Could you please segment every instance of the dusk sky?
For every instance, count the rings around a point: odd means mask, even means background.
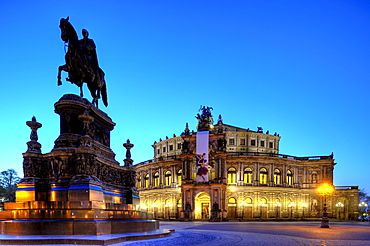
[[[195,130],[197,122],[195,117],[201,105],[213,107],[215,121],[221,113],[225,124],[254,130],[258,127],[281,134],[280,153],[296,156],[311,156],[330,155],[333,151],[336,164],[334,174],[334,184],[338,186],[358,186],[370,193],[369,170],[370,138],[369,116],[370,100],[370,1],[361,0],[304,1],[294,0],[279,1],[273,0],[256,1],[240,0],[217,1],[68,1],[1,1],[0,43],[1,85],[0,95],[1,115],[0,127],[1,131],[0,171],[13,167],[23,178],[22,155],[27,149],[26,143],[29,139],[30,129],[25,123],[35,116],[43,126],[38,132],[43,154],[50,152],[59,133],[59,116],[54,113],[54,104],[65,93],[79,94],[79,89],[65,80],[67,73],[63,72],[63,86],[57,86],[57,68],[64,63],[64,43],[60,37],[59,20],[68,17],[82,39],[81,28],[87,29],[97,46],[99,64],[106,74],[109,107],[100,106],[117,125],[111,134],[111,148],[117,154],[116,160],[123,164],[125,150],[122,145],[128,138],[135,146],[132,150],[132,159],[137,163],[153,158],[152,144],[159,139],[181,134],[187,121],[191,130]],[[86,84],[84,88],[85,97],[91,100]]]

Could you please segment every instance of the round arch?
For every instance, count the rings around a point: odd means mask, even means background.
[[[195,209],[194,213],[195,219],[209,219],[210,217],[210,196],[208,193],[204,192],[199,192],[195,197]]]

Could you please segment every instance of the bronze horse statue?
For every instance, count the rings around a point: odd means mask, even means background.
[[[97,64],[97,59],[95,54],[96,63],[84,50],[74,28],[69,21],[69,16],[65,20],[63,17],[60,21],[61,39],[66,43],[68,43],[68,50],[66,53],[65,58],[66,64],[58,67],[58,85],[62,85],[61,76],[61,71],[65,71],[68,72],[68,78],[65,79],[80,87],[80,96],[83,97],[83,83],[86,83],[93,99],[92,104],[98,107],[98,101],[101,94],[103,102],[106,107],[108,106],[106,83],[104,77],[104,73]],[[92,42],[95,50],[95,45],[92,40],[85,38]],[[84,31],[88,34],[87,30],[82,30]]]

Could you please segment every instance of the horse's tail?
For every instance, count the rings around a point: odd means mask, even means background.
[[[107,90],[105,82],[101,89],[102,100],[105,106],[107,107],[108,105],[107,94]]]

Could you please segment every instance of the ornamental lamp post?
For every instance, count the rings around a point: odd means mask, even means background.
[[[302,216],[302,220],[305,220],[304,214],[305,208],[309,205],[307,203],[303,202],[302,205],[302,211],[303,209],[302,213],[303,211]]]
[[[280,219],[279,218],[279,208],[280,208],[282,204],[279,202],[277,202],[273,205],[275,205],[276,211],[276,220]]]
[[[158,204],[157,203],[153,203],[152,205],[154,214],[154,219],[156,219],[156,209],[158,206]]]
[[[361,215],[361,221],[364,221],[364,216],[366,209],[368,206],[368,204],[363,201],[359,204]]]
[[[344,204],[340,202],[338,202],[337,204],[336,202],[337,214],[337,219],[340,220],[341,220],[340,214],[340,210],[338,210],[344,207]]]
[[[167,206],[168,214],[168,218],[170,221],[170,216],[172,204],[171,202],[167,202],[165,206],[166,208]]]
[[[334,188],[330,185],[325,183],[318,187],[317,190],[321,196],[322,195],[324,198],[323,210],[323,214],[321,222],[321,228],[329,228],[329,221],[327,211],[326,197],[334,192]]]
[[[293,219],[293,207],[297,206],[296,205],[294,202],[290,202],[288,205],[288,207],[292,208],[290,210],[290,219]]]
[[[262,218],[262,206],[266,205],[265,204],[263,201],[259,201],[258,205],[260,208],[260,221]]]
[[[141,211],[146,212],[147,212],[147,205],[144,203],[142,203],[141,206]]]
[[[242,204],[242,219],[244,219],[244,211],[245,201],[241,201],[240,204],[241,206]]]

